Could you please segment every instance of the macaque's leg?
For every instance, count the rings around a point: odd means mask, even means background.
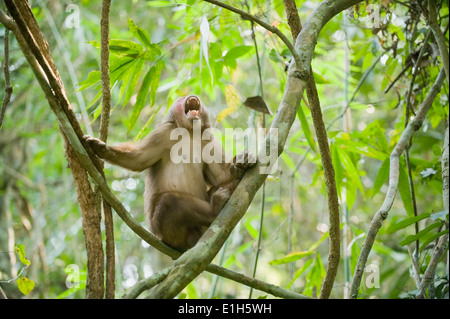
[[[225,199],[219,200],[227,194],[218,194],[214,197],[214,201],[212,204],[188,194],[175,192],[165,192],[167,193],[156,194],[152,199],[154,207],[150,222],[153,230],[160,239],[169,245],[177,249],[184,250],[192,247],[198,240],[206,229],[216,217],[221,207],[218,209],[217,205],[223,206]]]

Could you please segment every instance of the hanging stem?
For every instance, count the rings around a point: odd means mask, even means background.
[[[256,274],[259,255],[261,249],[261,245],[263,228],[264,213],[265,205],[265,181],[262,186],[261,201],[260,221],[259,226],[259,230],[256,251],[253,270],[252,277],[255,278]],[[250,19],[251,25],[252,37],[255,49],[257,63],[259,82],[259,89],[261,97],[264,99],[263,83],[262,76],[262,71],[259,54],[254,27],[254,22]],[[262,127],[265,128],[265,116],[266,115],[262,114]],[[251,286],[249,294],[249,299],[252,297],[253,289]],[[245,3],[249,12],[249,7],[247,2]]]
[[[110,21],[110,12],[111,0],[102,0],[101,21],[101,66],[102,102],[102,106],[100,126],[100,139],[106,143],[108,134],[111,104],[110,74],[109,67],[109,43],[110,33],[109,29]],[[115,293],[115,258],[114,235],[114,229],[111,205],[104,199],[102,199],[104,217],[106,244],[106,288],[105,297],[108,299],[114,299]],[[96,198],[102,198],[101,193],[96,185]]]

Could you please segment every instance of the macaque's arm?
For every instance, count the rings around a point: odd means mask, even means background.
[[[159,126],[141,141],[135,144],[131,143],[125,143],[114,146],[110,146],[98,139],[90,136],[85,136],[86,141],[91,145],[97,155],[101,158],[113,164],[118,165],[133,171],[142,171],[151,166],[161,159],[162,154],[170,148],[170,132],[173,125],[168,123]]]

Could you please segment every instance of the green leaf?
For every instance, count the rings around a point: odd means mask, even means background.
[[[406,170],[406,166],[404,162],[402,161],[401,160],[399,170],[399,174],[398,189],[402,199],[404,207],[409,217],[414,215],[413,204],[409,185],[409,181]]]
[[[389,178],[390,166],[390,161],[388,157],[381,165],[375,180],[374,185],[372,189],[372,193],[371,196],[374,197]]]
[[[298,270],[295,273],[292,280],[291,281],[288,285],[287,288],[289,289],[295,281],[298,278],[310,267],[314,260],[315,259],[310,259]]]
[[[300,105],[297,111],[297,115],[300,121],[302,128],[303,131],[308,143],[311,148],[315,153],[317,152],[314,138],[312,134],[307,120],[305,115],[303,111],[303,107],[304,106]]]
[[[156,111],[154,111],[152,115],[149,118],[137,135],[135,139],[136,141],[141,139],[141,138],[149,133],[149,127],[150,125],[153,121],[155,117],[155,116],[161,108],[162,104],[161,104]]]
[[[157,8],[172,6],[176,5],[175,4],[170,2],[171,1],[158,1],[154,0],[156,1],[148,1],[146,2],[147,6]]]
[[[146,48],[151,48],[151,40],[149,35],[146,30],[142,28],[137,26],[131,18],[129,18],[128,21],[129,28],[137,40],[138,39]]]
[[[335,176],[336,186],[340,199],[342,195],[342,184],[344,177],[342,166],[339,157],[338,151],[336,149],[340,146],[338,146],[334,143],[333,142],[330,146],[333,165],[335,173]]]
[[[284,264],[296,261],[306,256],[313,254],[313,251],[306,250],[308,251],[303,251],[290,253],[283,257],[282,258],[273,260],[269,262],[269,264],[274,265]]]
[[[143,52],[143,47],[139,44],[135,42],[126,40],[115,39],[111,39],[109,43],[109,48],[111,53],[120,54],[139,54]]]
[[[226,65],[233,69],[236,68],[237,65],[235,60],[249,53],[253,50],[254,46],[236,46],[229,50],[224,57],[224,61]]]
[[[329,237],[329,232],[327,231],[322,235],[320,239],[313,244],[307,251],[294,252],[290,253],[284,257],[269,262],[269,264],[274,265],[283,264],[291,262],[296,261],[306,256],[313,254],[316,249],[325,239]]]
[[[436,239],[440,237],[445,234],[448,234],[449,232],[449,230],[447,229],[443,231],[442,231],[432,235],[433,236],[427,237],[427,238],[423,243],[420,248],[419,251],[421,251],[430,243]]]
[[[325,78],[325,77],[320,74],[317,73],[313,71],[313,73],[314,79],[316,84],[328,84],[331,82],[329,81]]]
[[[149,91],[155,74],[156,67],[152,66],[147,72],[144,78],[141,86],[137,96],[136,102],[133,109],[130,119],[129,127],[127,128],[129,133],[134,126],[147,100]]]
[[[17,284],[19,289],[22,294],[27,295],[33,290],[35,286],[35,282],[25,277],[21,277],[17,279]]]
[[[257,239],[258,237],[258,230],[254,228],[251,222],[251,219],[248,219],[244,224],[246,229],[250,235],[253,239]]]
[[[15,247],[15,248],[19,256],[21,263],[25,265],[30,265],[31,263],[26,257],[25,252],[25,248],[23,244],[20,244]]]
[[[159,81],[160,79],[163,66],[163,63],[161,59],[155,66],[155,73],[152,80],[151,84],[150,99],[150,107],[153,107],[155,101],[156,95],[157,90],[159,85]]]
[[[344,149],[340,147],[336,147],[336,151],[337,150],[345,171],[350,179],[354,182],[363,195],[364,195],[364,189],[359,176],[359,173],[354,164],[352,160],[348,154]]]
[[[396,223],[389,226],[387,232],[389,233],[393,233],[397,231],[405,228],[412,224],[424,219],[430,217],[430,213],[424,213],[417,216],[410,217],[402,220],[401,221]]]
[[[350,152],[366,156],[382,161],[389,157],[387,153],[381,152],[370,146],[365,142],[356,141],[350,138],[352,137],[350,136],[346,137],[335,138],[336,142],[340,144],[342,148]]]
[[[416,234],[414,235],[410,235],[405,239],[400,242],[399,243],[400,246],[404,246],[416,241],[422,237],[426,234],[433,229],[438,227],[442,225],[442,223],[441,222],[437,222],[430,225],[424,229],[420,231]]]
[[[325,269],[321,261],[320,253],[317,253],[317,255],[314,261],[314,264],[311,270],[308,274],[306,278],[307,283],[303,292],[304,294],[309,295],[311,296],[314,290],[316,291],[320,291],[321,283],[322,285],[322,280],[325,276]]]
[[[77,91],[81,91],[98,83],[99,83],[101,75],[99,70],[96,71],[92,71],[90,72],[85,80],[78,83],[78,87]]]

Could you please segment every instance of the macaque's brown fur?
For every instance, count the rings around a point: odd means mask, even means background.
[[[177,100],[171,107],[163,122],[144,139],[136,144],[126,143],[115,146],[110,146],[98,139],[88,136],[84,137],[93,148],[98,156],[113,164],[135,171],[146,171],[144,202],[146,218],[152,232],[165,243],[181,251],[191,248],[198,240],[219,213],[248,167],[256,161],[252,154],[245,152],[236,156],[233,163],[225,163],[223,148],[221,162],[204,163],[201,155],[193,154],[193,120],[200,120],[202,132],[211,126],[206,108],[198,97],[191,95]],[[179,140],[170,140],[171,131],[177,128],[185,128],[190,132],[190,138],[191,160],[187,163],[173,163],[170,157],[171,147],[176,144]],[[202,150],[209,141],[200,141]],[[213,143],[217,143],[211,136]]]

